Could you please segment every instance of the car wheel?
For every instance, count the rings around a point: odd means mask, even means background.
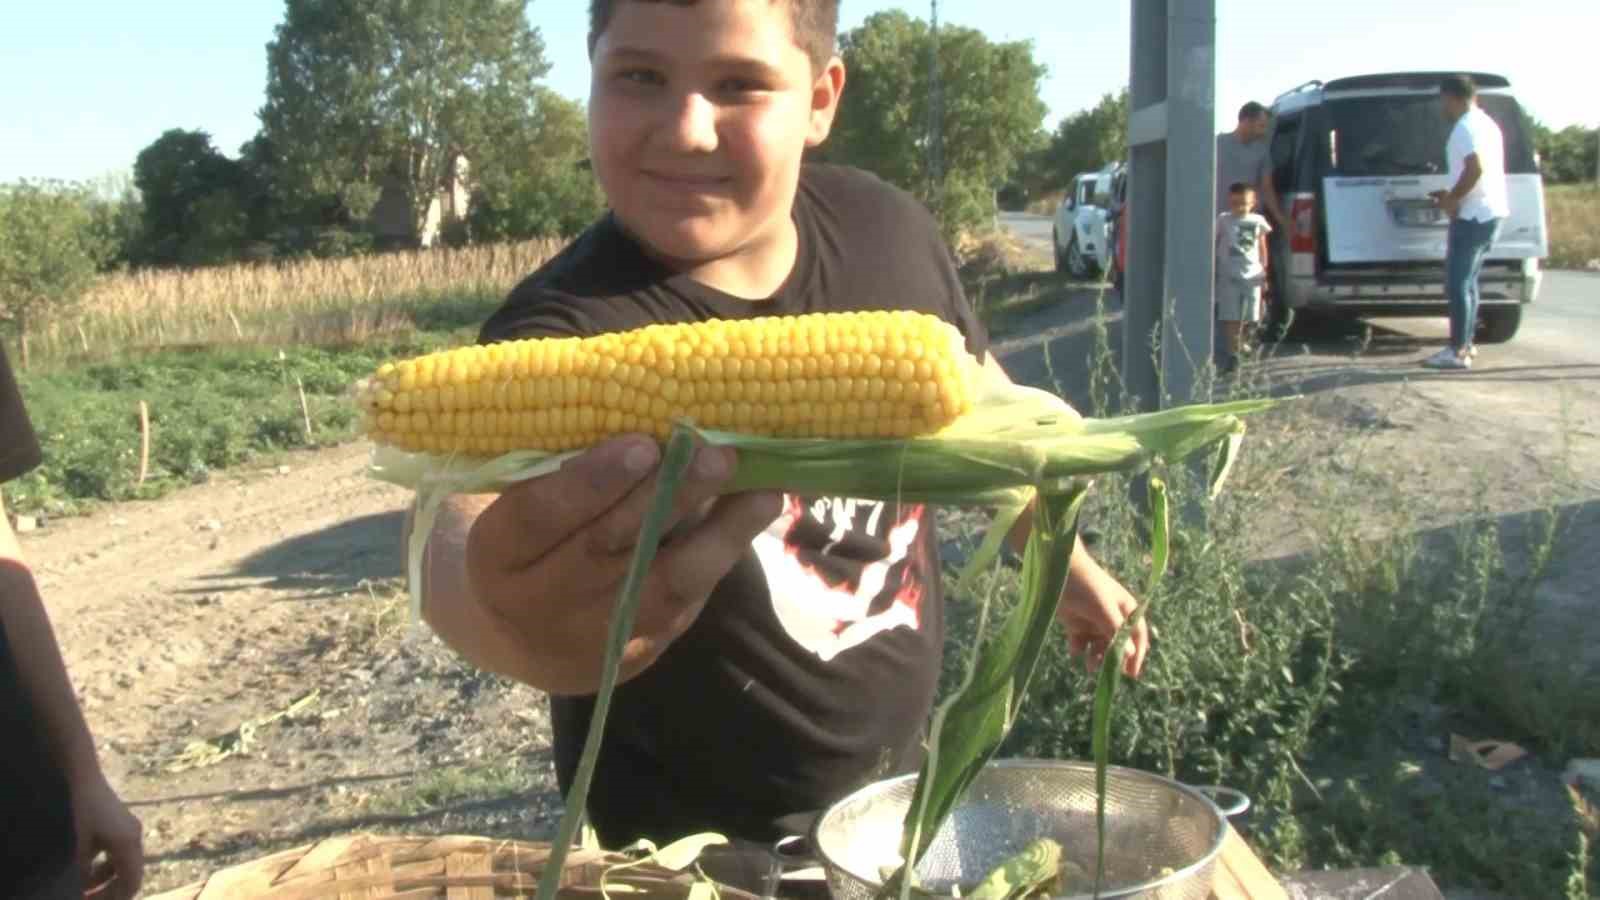
[[[1522,313],[1521,304],[1515,305],[1484,307],[1480,308],[1478,326],[1474,340],[1486,344],[1504,343],[1510,341],[1519,330]]]
[[[1051,241],[1054,260],[1054,269],[1057,274],[1066,274],[1067,270],[1067,264],[1059,242],[1059,234],[1057,230],[1053,228]]]
[[[1068,270],[1074,278],[1084,278],[1088,276],[1087,263],[1079,252],[1075,234],[1070,237],[1066,252]]]

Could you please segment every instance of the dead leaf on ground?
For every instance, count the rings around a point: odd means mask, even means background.
[[[1497,771],[1528,755],[1526,750],[1515,743],[1493,739],[1474,741],[1457,734],[1452,734],[1450,739],[1449,758],[1457,763],[1470,763],[1490,771]]]

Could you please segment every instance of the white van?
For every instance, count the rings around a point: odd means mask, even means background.
[[[1429,192],[1451,188],[1444,155],[1449,126],[1442,117],[1439,87],[1444,71],[1363,75],[1301,85],[1274,100],[1269,138],[1274,182],[1290,225],[1274,232],[1271,247],[1275,305],[1271,316],[1281,323],[1287,308],[1352,316],[1442,316],[1447,312],[1443,273],[1448,220],[1429,199]],[[1511,213],[1486,257],[1480,280],[1481,296],[1477,340],[1488,343],[1509,341],[1518,330],[1523,306],[1538,298],[1542,260],[1548,253],[1544,192],[1529,123],[1506,78],[1490,73],[1467,73],[1478,86],[1478,103],[1502,129]]]

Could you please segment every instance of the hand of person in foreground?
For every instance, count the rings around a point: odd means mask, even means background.
[[[86,896],[98,900],[129,900],[136,896],[141,886],[144,866],[141,824],[106,780],[102,772],[97,769],[72,780],[71,788],[74,823],[76,828],[79,865],[84,867]],[[107,858],[96,865],[93,860],[103,851]]]
[[[538,659],[538,686],[550,692],[592,692],[599,684],[607,626],[657,481],[661,449],[654,439],[641,435],[612,439],[575,457],[556,471],[505,490],[478,515],[466,540],[465,561],[472,594]],[[633,635],[626,648],[619,677],[625,681],[647,667],[696,620],[710,594],[758,534],[781,513],[781,496],[769,492],[724,495],[737,462],[732,449],[699,445],[676,498],[667,533],[643,584]]]

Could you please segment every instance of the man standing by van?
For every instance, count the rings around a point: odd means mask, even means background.
[[[1445,77],[1441,85],[1443,116],[1453,124],[1446,146],[1447,170],[1454,183],[1452,189],[1429,194],[1449,217],[1446,251],[1446,291],[1449,311],[1450,345],[1422,362],[1426,367],[1446,369],[1468,369],[1476,352],[1473,342],[1479,299],[1478,277],[1485,257],[1510,209],[1504,167],[1504,138],[1495,121],[1476,104],[1476,85],[1465,74]]]
[[[1240,181],[1251,186],[1274,225],[1281,225],[1283,219],[1275,187],[1272,183],[1268,143],[1266,139],[1269,123],[1269,111],[1257,101],[1249,101],[1240,108],[1235,129],[1218,135],[1216,141],[1216,164],[1214,215],[1230,210],[1230,186]]]
[[[1248,101],[1239,108],[1236,129],[1216,135],[1214,216],[1229,212],[1232,206],[1230,195],[1232,186],[1241,183],[1249,186],[1272,227],[1281,227],[1284,221],[1271,175],[1272,168],[1267,137],[1270,118],[1268,109],[1257,101]],[[1220,314],[1226,304],[1219,298],[1214,304],[1214,314],[1224,321],[1225,345],[1217,350],[1219,368],[1228,372],[1236,365],[1239,349],[1236,326]],[[1253,204],[1245,213],[1253,212],[1258,208]]]

